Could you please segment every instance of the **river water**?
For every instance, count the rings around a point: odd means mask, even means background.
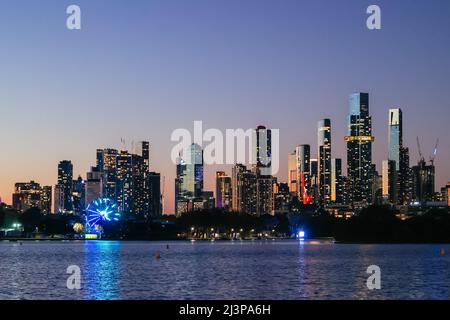
[[[290,299],[450,299],[450,245],[364,245],[342,244],[307,244],[296,241],[267,241],[165,242],[75,241],[70,242],[48,241],[0,242],[0,299],[155,299]],[[366,283],[368,277],[367,268],[372,265],[380,266],[381,273],[381,290],[368,290]],[[82,289],[76,290],[67,289],[67,280],[71,275],[67,273],[68,266],[79,266]],[[161,258],[156,260],[155,252],[159,250]],[[445,249],[445,255],[440,252]]]

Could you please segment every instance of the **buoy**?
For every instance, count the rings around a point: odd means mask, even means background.
[[[444,248],[441,248],[440,251],[440,256],[445,256],[446,253]]]
[[[166,248],[169,249],[169,245],[166,245]]]
[[[158,249],[155,253],[155,255],[156,259],[160,259],[161,257],[161,253]]]

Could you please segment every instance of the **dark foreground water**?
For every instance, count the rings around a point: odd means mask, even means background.
[[[209,242],[61,242],[40,241],[17,243],[0,241],[0,299],[450,299],[450,245],[386,245],[304,244],[294,241]],[[381,269],[381,290],[368,290],[366,284],[367,276],[366,270],[369,265],[378,265]],[[81,270],[81,290],[68,290],[66,283],[69,276],[66,272],[69,265],[78,265]],[[161,259],[155,259],[154,252],[161,250]],[[446,256],[440,256],[440,248],[446,249]]]

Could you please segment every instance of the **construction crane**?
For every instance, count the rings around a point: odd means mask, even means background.
[[[439,139],[437,139],[436,142],[432,155],[430,157],[430,161],[432,166],[434,166],[434,161],[437,154],[437,150],[439,142]]]
[[[418,150],[420,158],[420,161],[423,161],[424,159],[423,155],[422,154],[420,144],[419,138],[417,135],[417,142]]]

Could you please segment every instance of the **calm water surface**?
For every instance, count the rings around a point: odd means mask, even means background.
[[[212,242],[52,242],[48,241],[16,243],[0,241],[0,299],[450,299],[450,245],[362,245],[330,244],[310,245],[292,241]],[[369,291],[366,286],[366,270],[369,265],[379,265],[382,275],[381,290]],[[69,290],[66,286],[68,265],[78,265],[82,273],[82,290]],[[155,259],[154,252],[161,250],[161,259]],[[448,253],[442,257],[439,252],[442,247]]]

